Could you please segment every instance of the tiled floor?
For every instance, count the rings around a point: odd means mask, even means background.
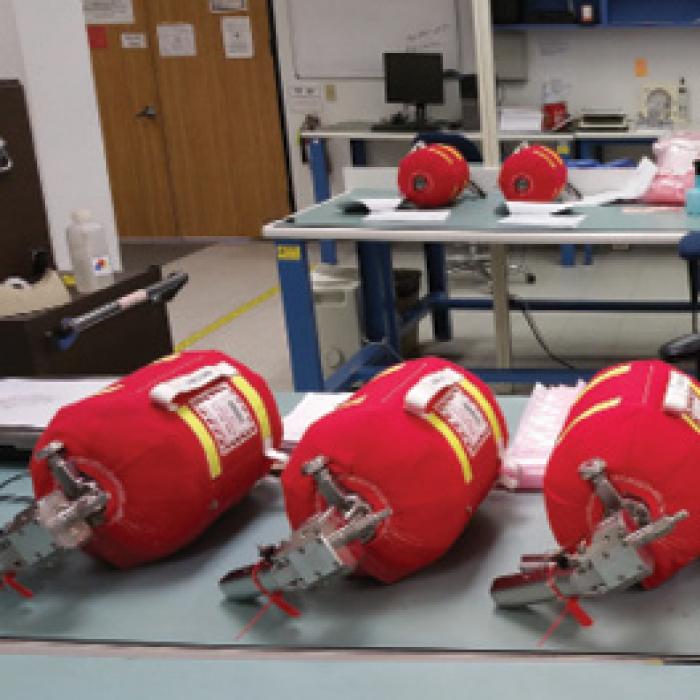
[[[176,344],[223,317],[265,292],[268,298],[254,308],[242,313],[192,346],[219,348],[255,368],[278,391],[292,388],[280,295],[274,291],[278,277],[271,243],[256,241],[237,244],[224,244],[194,249],[190,247],[159,249],[151,245],[124,244],[126,262],[132,269],[153,262],[165,262],[166,269],[185,269],[190,275],[190,283],[170,306],[170,316]],[[525,261],[538,278],[533,286],[513,278],[510,291],[524,296],[580,298],[661,299],[685,299],[688,295],[685,267],[672,248],[613,251],[608,248],[597,249],[593,267],[560,268],[557,248],[514,251],[512,259]],[[606,314],[538,313],[535,320],[552,351],[578,366],[603,366],[619,358],[654,356],[660,343],[688,331],[691,323],[687,314]],[[447,344],[433,344],[428,320],[421,323],[420,338],[424,352],[438,353],[469,366],[493,365],[494,343],[490,312],[454,312],[455,339]],[[519,313],[512,313],[514,366],[552,366]],[[451,277],[452,292],[462,295],[488,295],[488,287],[472,274],[456,274]],[[423,268],[418,248],[407,246],[394,250],[395,266]],[[341,248],[341,262],[352,262],[354,258],[351,246]],[[319,258],[314,249],[312,259]]]

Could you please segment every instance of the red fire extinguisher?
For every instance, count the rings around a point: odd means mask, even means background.
[[[470,181],[469,165],[457,148],[444,144],[432,144],[425,146],[418,146],[400,161],[398,171],[398,188],[405,198],[419,207],[430,208],[442,207],[453,203]]]
[[[508,438],[506,423],[493,394],[483,382],[465,370],[441,359],[425,358],[394,366],[359,390],[337,410],[312,425],[294,451],[282,477],[287,514],[293,531],[288,541],[266,549],[260,563],[230,572],[220,583],[227,598],[244,599],[264,593],[274,596],[276,591],[306,589],[332,577],[355,572],[391,584],[438,559],[453,544],[498,477],[501,452]]]
[[[219,352],[185,352],[156,362],[111,385],[98,394],[59,410],[38,442],[30,466],[36,501],[0,532],[0,576],[11,582],[24,568],[54,555],[58,550],[81,547],[90,554],[124,569],[165,557],[192,541],[223,513],[244,496],[256,481],[268,472],[271,462],[266,453],[281,444],[281,420],[272,394],[262,378],[238,362]]]
[[[515,201],[550,202],[557,198],[566,187],[568,174],[567,167],[561,157],[554,151],[544,146],[536,145],[521,148],[509,156],[502,165],[498,180],[500,188],[506,200]]]
[[[700,455],[700,387],[695,380],[665,363],[654,360],[622,363],[597,374],[583,390],[565,421],[545,473],[544,496],[551,529],[561,548],[551,555],[524,555],[520,573],[495,579],[492,593],[498,605],[512,607],[559,599],[567,602],[567,610],[577,611],[576,598],[591,597],[625,589],[638,582],[647,589],[658,585],[700,555],[700,482],[696,473]]]

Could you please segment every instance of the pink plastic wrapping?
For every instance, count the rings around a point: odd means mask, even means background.
[[[641,200],[647,203],[682,205],[685,203],[685,194],[687,190],[693,187],[695,178],[693,161],[700,158],[700,132],[678,132],[672,136],[660,139],[653,145],[658,170],[650,188]]]
[[[538,490],[542,488],[545,469],[559,433],[573,404],[585,385],[582,380],[575,386],[564,386],[546,387],[540,384],[536,384],[523,412],[517,431],[504,455],[501,477],[501,482],[506,488],[522,490]]]

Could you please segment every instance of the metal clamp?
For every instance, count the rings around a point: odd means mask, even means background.
[[[317,457],[303,466],[303,473],[314,478],[319,492],[329,506],[326,510],[311,517],[284,542],[277,546],[265,547],[260,550],[261,560],[258,564],[244,567],[231,571],[220,580],[220,586],[227,599],[242,600],[258,597],[261,587],[270,592],[284,590],[305,590],[348,574],[356,568],[358,562],[348,546],[354,542],[368,543],[377,533],[378,527],[391,513],[390,508],[374,513],[370,505],[357,494],[344,490],[335,480],[328,468],[328,461],[323,457]],[[252,577],[256,570],[257,583]]]
[[[57,482],[58,488],[14,517],[12,521],[0,529],[0,575],[11,572],[15,573],[30,566],[51,560],[60,550],[76,548],[86,543],[92,535],[93,527],[99,524],[109,496],[93,482],[80,475],[72,462],[66,458],[64,445],[53,441],[36,454],[38,459],[47,460],[52,474]]]
[[[604,517],[592,533],[590,544],[583,540],[575,553],[563,551],[539,555],[526,555],[521,558],[520,573],[496,578],[492,583],[491,594],[497,606],[506,608],[523,606],[572,596],[591,597],[628,588],[650,576],[654,570],[654,560],[645,546],[668,535],[677,523],[688,517],[687,510],[680,510],[676,514],[652,520],[645,505],[637,500],[623,498],[607,478],[605,461],[596,459],[582,464],[579,469],[580,478],[590,482],[604,509]]]

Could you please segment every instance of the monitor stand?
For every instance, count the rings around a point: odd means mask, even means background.
[[[394,118],[389,120],[376,123],[372,125],[371,130],[382,132],[403,132],[416,133],[426,131],[435,131],[449,126],[445,121],[429,121],[427,118],[426,104],[420,103],[415,105],[416,109],[416,120],[398,119]]]

